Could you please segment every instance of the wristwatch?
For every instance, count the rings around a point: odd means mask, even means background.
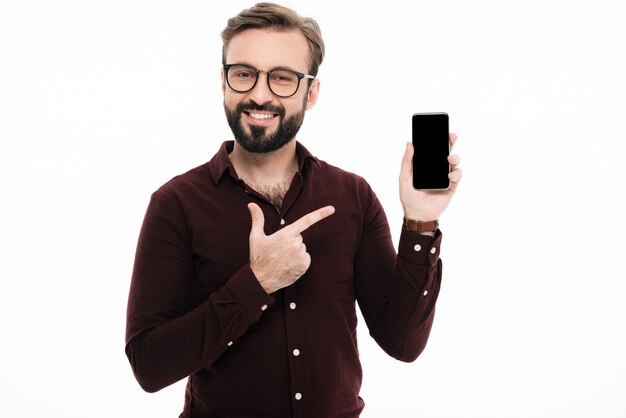
[[[404,224],[406,228],[410,231],[419,232],[417,233],[424,232],[432,232],[436,231],[439,225],[438,220],[430,221],[426,222],[413,220],[414,219],[408,219],[404,216]]]

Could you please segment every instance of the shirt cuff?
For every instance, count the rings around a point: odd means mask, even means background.
[[[253,322],[258,321],[266,309],[272,306],[274,302],[274,298],[267,294],[256,278],[249,265],[247,264],[233,276],[229,280],[225,286],[231,296],[241,308],[243,314]]]
[[[407,230],[403,225],[400,238],[398,254],[401,258],[410,263],[418,265],[434,265],[438,262],[442,237],[441,231],[437,229],[434,237]]]

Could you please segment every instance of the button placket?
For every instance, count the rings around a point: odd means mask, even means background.
[[[303,349],[299,336],[300,327],[298,321],[298,313],[299,307],[296,301],[297,288],[292,286],[285,289],[285,303],[284,307],[288,354],[287,352],[291,381],[291,387],[294,405],[296,407],[303,397],[302,381],[301,377],[305,366],[303,362]]]

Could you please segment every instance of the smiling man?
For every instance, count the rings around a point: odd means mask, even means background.
[[[153,392],[188,377],[183,417],[358,417],[365,405],[359,395],[362,377],[356,338],[356,301],[372,336],[388,355],[403,361],[414,361],[424,349],[431,329],[441,278],[441,234],[435,222],[448,205],[461,177],[457,156],[451,156],[450,190],[430,192],[412,188],[412,147],[408,143],[400,168],[400,196],[407,220],[422,221],[417,231],[414,222],[404,222],[396,253],[383,208],[368,184],[360,177],[318,160],[295,138],[306,113],[317,101],[320,83],[316,76],[324,54],[324,46],[317,23],[286,8],[262,2],[229,20],[222,34],[224,44],[222,82],[226,117],[235,139],[224,143],[211,161],[167,182],[152,195],[139,238],[128,303],[126,352],[138,382],[147,391]]]

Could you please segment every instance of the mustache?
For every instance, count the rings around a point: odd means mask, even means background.
[[[258,105],[254,103],[251,102],[247,103],[242,103],[238,104],[236,110],[239,115],[245,111],[262,111],[276,114],[281,117],[285,117],[285,111],[284,107],[269,104],[263,105]]]

